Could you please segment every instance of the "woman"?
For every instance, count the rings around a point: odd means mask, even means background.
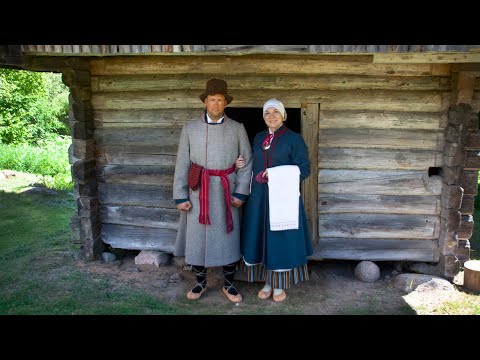
[[[241,233],[241,251],[243,255],[243,260],[240,265],[247,273],[248,282],[265,281],[265,286],[258,292],[258,298],[267,299],[273,294],[273,300],[277,302],[285,300],[286,296],[285,290],[301,281],[308,280],[307,257],[312,254],[313,250],[305,213],[299,190],[299,182],[310,175],[310,164],[307,147],[301,135],[290,130],[283,124],[287,116],[283,103],[274,98],[267,101],[263,107],[263,117],[268,129],[257,134],[252,144],[253,156],[253,173],[251,185],[251,193],[243,213]],[[271,216],[276,212],[278,217],[278,208],[273,206],[270,212],[270,205],[275,200],[278,205],[294,204],[282,214],[295,214],[296,227],[278,230],[271,221]],[[280,192],[273,190],[273,172],[281,169],[289,171],[284,174],[293,174],[294,181],[290,185],[292,190]],[[240,168],[244,166],[244,160],[240,157],[235,164]],[[272,178],[269,183],[269,170]],[[290,200],[284,202],[289,196]]]

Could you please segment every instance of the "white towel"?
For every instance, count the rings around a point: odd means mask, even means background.
[[[270,231],[279,231],[299,228],[299,211],[300,181],[300,171],[297,165],[284,165],[275,167],[268,168],[269,206]]]

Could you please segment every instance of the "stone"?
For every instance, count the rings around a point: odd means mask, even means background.
[[[374,262],[370,261],[361,261],[355,268],[354,273],[355,277],[362,281],[367,282],[374,282],[380,278],[380,270],[379,268]]]
[[[152,264],[158,266],[156,267],[162,266],[166,266],[170,264],[171,259],[171,255],[167,253],[161,251],[151,250],[142,250],[135,258],[135,264],[139,265],[140,264]]]

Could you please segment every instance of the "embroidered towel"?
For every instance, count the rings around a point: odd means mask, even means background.
[[[276,167],[268,168],[269,206],[270,231],[279,231],[299,228],[299,221],[300,171],[297,165],[284,165]]]

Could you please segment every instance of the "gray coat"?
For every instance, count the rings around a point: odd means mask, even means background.
[[[173,199],[189,199],[192,204],[190,211],[181,213],[174,255],[179,256],[184,256],[187,264],[210,267],[226,265],[237,261],[241,258],[240,247],[240,229],[239,208],[231,207],[233,222],[233,231],[227,234],[226,229],[226,206],[220,176],[210,176],[209,197],[209,205],[210,225],[199,224],[199,190],[193,191],[188,188],[187,179],[191,161],[209,169],[227,169],[234,164],[240,153],[245,161],[245,166],[229,175],[231,194],[236,193],[249,195],[252,165],[252,152],[247,133],[243,125],[225,116],[224,123],[217,125],[208,125],[200,117],[188,123],[183,127],[180,138],[174,176],[173,193]]]

